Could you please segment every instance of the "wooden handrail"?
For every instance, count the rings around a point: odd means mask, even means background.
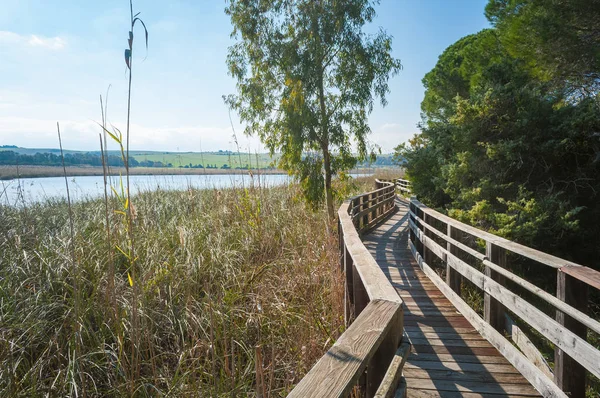
[[[396,187],[400,192],[407,195],[407,196],[411,194],[412,192],[412,186],[410,181],[403,179],[396,179],[395,181]]]
[[[393,183],[398,191],[405,196],[409,196],[412,192],[412,188],[411,183],[409,180],[399,178],[397,179],[380,179],[377,181],[388,183]]]
[[[343,397],[348,395],[366,369],[369,362],[374,356],[386,336],[397,321],[398,315],[401,311],[401,304],[380,300],[373,300],[367,306],[336,342],[300,382],[288,396],[292,398],[299,397]]]
[[[453,228],[478,238],[492,243],[501,248],[543,264],[557,269],[566,266],[570,266],[579,267],[580,265],[569,261],[534,249],[511,241],[476,228],[460,222],[429,208],[414,198],[411,198],[411,204],[415,206],[425,214],[440,221],[445,224],[449,225]]]
[[[436,229],[425,223],[418,217],[414,217],[418,223],[428,231],[468,254],[481,261],[483,265],[502,275],[508,279],[514,282],[521,287],[531,292],[559,310],[569,313],[569,315],[591,329],[595,332],[600,334],[600,323],[577,309],[567,304],[540,288],[496,264],[488,260],[487,256],[445,235]],[[579,270],[585,269],[590,270],[589,268],[582,266],[577,267],[565,267],[563,272],[574,274]],[[413,220],[409,220],[409,224],[413,230],[417,230]],[[415,232],[420,234],[422,239],[427,239],[421,231]],[[591,270],[597,278],[600,274],[597,271]],[[449,255],[446,251],[443,255]]]
[[[376,180],[376,190],[353,197],[344,202],[338,211],[338,225],[340,245],[340,263],[345,276],[345,317],[347,329],[337,341],[290,393],[288,397],[346,397],[358,383],[367,397],[382,396],[390,396],[395,393],[398,386],[406,386],[405,380],[400,376],[404,362],[398,359],[400,345],[403,333],[403,302],[386,276],[360,239],[361,235],[384,220],[396,210],[394,183]],[[407,355],[405,342],[401,353]]]
[[[447,297],[496,348],[545,396],[585,397],[585,381],[586,371],[600,378],[600,350],[586,341],[587,327],[600,334],[600,323],[587,315],[587,288],[600,288],[600,272],[510,241],[462,223],[427,207],[415,198],[411,198],[409,215],[410,243],[411,249],[421,268]],[[557,293],[553,295],[510,271],[509,258],[511,253],[547,266],[550,271],[555,270],[557,279]],[[509,316],[508,311],[518,317],[555,346],[555,365],[552,374],[541,354]],[[470,308],[460,295],[462,279],[467,280],[484,293],[484,314],[483,318]],[[515,285],[532,293],[556,309],[556,318],[549,316],[516,292],[510,289]],[[482,253],[464,244],[465,239],[472,242],[476,240],[485,241],[486,253]],[[443,263],[447,269],[445,282],[433,268],[435,263]],[[510,335],[518,349],[503,335],[507,326],[511,328]],[[469,264],[468,259],[483,266],[483,272]]]

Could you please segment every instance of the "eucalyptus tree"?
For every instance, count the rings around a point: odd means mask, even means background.
[[[229,72],[237,81],[237,93],[225,97],[226,103],[238,113],[248,135],[256,134],[271,152],[281,152],[280,166],[300,179],[306,197],[315,205],[325,200],[330,218],[334,218],[332,178],[335,174],[352,168],[358,160],[373,155],[374,146],[370,146],[366,136],[371,132],[367,120],[377,98],[384,107],[389,90],[388,79],[401,69],[400,61],[392,57],[392,38],[381,27],[376,34],[369,35],[364,32],[365,25],[373,21],[378,0],[230,0],[225,11],[230,16],[233,27],[232,37],[238,40],[229,50],[227,61]]]

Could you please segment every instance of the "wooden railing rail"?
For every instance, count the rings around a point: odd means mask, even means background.
[[[396,210],[394,184],[376,180],[376,190],[350,199],[344,202],[338,211],[339,223],[340,263],[345,275],[345,317],[347,329],[328,352],[321,358],[291,392],[288,397],[346,397],[358,385],[366,397],[391,397],[403,388],[406,392],[406,384],[401,375],[404,363],[411,346],[402,341],[403,329],[403,302],[381,269],[360,239],[360,235],[384,220]]]
[[[405,179],[395,179],[396,187],[404,196],[410,196],[412,192],[412,187],[410,181],[409,181]]]
[[[409,197],[412,192],[411,182],[405,179],[397,178],[399,179],[380,179],[377,181],[388,183],[392,183],[395,185],[396,189],[401,195],[405,197]]]
[[[585,397],[586,372],[600,378],[600,350],[586,341],[588,329],[600,334],[600,323],[587,315],[587,287],[600,288],[600,273],[591,269],[510,241],[462,223],[427,207],[413,197],[410,203],[409,224],[411,249],[419,265],[432,281],[491,344],[495,346],[544,396],[563,397]],[[556,295],[552,294],[510,271],[510,259],[518,257],[548,266],[547,270],[556,272],[557,284]],[[554,361],[554,370],[549,367],[541,353],[512,318],[517,317],[555,346]],[[468,281],[483,292],[484,298],[483,318],[460,297],[463,279]],[[552,317],[518,293],[519,289],[528,291],[555,309],[556,314]],[[464,242],[480,242],[480,247],[485,243],[485,255]],[[445,281],[434,269],[434,264],[443,264],[445,268]],[[513,342],[505,337],[506,332]]]

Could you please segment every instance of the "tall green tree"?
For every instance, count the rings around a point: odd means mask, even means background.
[[[600,90],[600,0],[489,0],[485,13],[489,20],[499,31],[499,36],[511,55],[524,60],[530,71],[540,79],[553,82],[580,96],[597,95]]]
[[[227,60],[229,72],[237,81],[237,95],[230,95],[225,98],[227,104],[239,113],[242,122],[246,124],[245,134],[257,134],[271,152],[281,151],[280,166],[300,178],[306,197],[313,203],[321,203],[325,197],[329,217],[334,218],[332,178],[336,173],[352,168],[359,159],[365,159],[375,149],[368,144],[368,116],[378,98],[384,107],[389,90],[388,79],[401,69],[400,61],[392,57],[391,38],[382,28],[375,35],[367,35],[362,29],[374,19],[377,0],[273,0],[230,0],[225,12],[230,16],[233,28],[232,36],[239,41],[229,49]]]
[[[444,210],[458,219],[528,245],[592,266],[600,253],[600,160],[597,133],[600,129],[600,114],[592,97],[572,101],[566,92],[556,89],[555,83],[538,78],[525,60],[513,57],[503,43],[497,30],[486,30],[462,39],[444,51],[435,68],[423,78],[426,90],[422,108],[423,113],[422,132],[407,144],[397,148],[398,156],[407,159],[407,172],[413,183],[413,191],[427,204]]]

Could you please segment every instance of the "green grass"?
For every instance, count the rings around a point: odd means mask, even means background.
[[[337,241],[323,211],[313,212],[306,207],[296,186],[267,189],[159,191],[145,193],[133,198],[136,266],[138,325],[132,324],[133,289],[128,280],[129,261],[115,248],[127,246],[127,235],[118,213],[110,212],[111,244],[107,245],[104,202],[96,199],[74,205],[74,267],[71,263],[68,205],[63,201],[50,201],[21,209],[0,207],[0,397],[68,396],[138,396],[248,396],[263,392],[269,396],[285,396],[343,330],[343,283],[339,268]],[[346,193],[363,189],[346,185]],[[108,269],[114,265],[114,287]],[[132,348],[138,360],[132,362]]]
[[[206,166],[207,164],[215,165],[219,168],[226,164],[233,168],[249,166],[256,168],[258,163],[258,168],[276,167],[280,155],[276,154],[272,157],[267,153],[254,154],[231,152],[224,151],[208,152],[185,152],[151,151],[135,151],[131,150],[129,155],[139,161],[147,161],[161,162],[166,165],[170,162],[174,168],[183,167],[190,164],[195,165],[201,164]],[[4,150],[17,152],[22,154],[33,155],[37,153],[51,153],[59,155],[60,149],[30,148],[0,148],[0,152]],[[383,167],[396,168],[391,162],[391,154],[378,155],[376,162],[369,166],[377,168]],[[107,152],[111,155],[120,156],[120,151],[111,150]],[[89,152],[87,151],[65,150],[65,154],[70,153]],[[99,151],[90,151],[93,153],[99,154]]]
[[[241,154],[222,152],[206,152],[202,153],[196,152],[157,152],[131,151],[130,155],[139,161],[159,161],[165,164],[171,163],[175,167],[190,165],[202,164],[205,166],[209,164],[220,167],[226,164],[233,168],[238,167],[244,167],[246,164],[256,169],[257,161],[260,168],[270,167],[279,157],[272,158],[266,153],[255,155],[256,154],[240,153]]]
[[[166,165],[170,162],[174,167],[202,164],[206,166],[208,164],[215,165],[219,168],[226,164],[233,168],[238,167],[244,167],[248,165],[254,168],[258,167],[263,168],[275,166],[279,157],[277,154],[272,157],[267,153],[253,154],[222,151],[208,152],[179,152],[157,151],[137,151],[131,150],[130,156],[141,162],[146,160],[157,162],[161,162]],[[37,153],[52,153],[56,155],[60,155],[60,150],[51,148],[4,148],[0,147],[0,151],[14,151],[22,154],[33,155]],[[84,153],[88,151],[64,150],[64,154],[73,153]],[[107,153],[116,156],[121,156],[120,151],[112,150]],[[99,151],[89,151],[93,153],[99,154]]]

